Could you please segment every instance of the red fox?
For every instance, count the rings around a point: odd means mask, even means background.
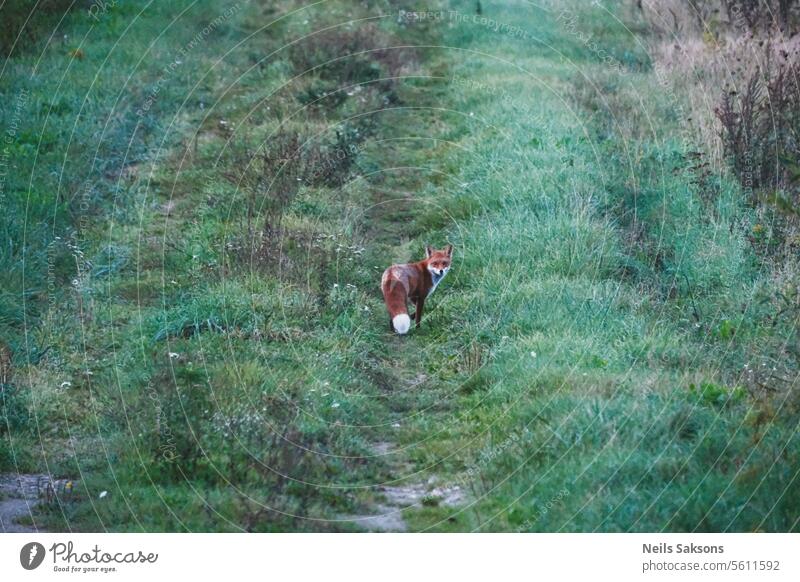
[[[410,327],[410,317],[407,310],[407,303],[410,299],[415,305],[415,324],[419,327],[423,312],[424,300],[430,296],[447,273],[451,264],[453,245],[448,245],[442,250],[436,250],[426,245],[426,258],[418,262],[405,264],[393,265],[384,271],[381,282],[381,287],[386,305],[390,316],[390,329],[399,334],[406,334]]]

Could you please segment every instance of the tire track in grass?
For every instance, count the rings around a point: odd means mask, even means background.
[[[386,314],[381,301],[382,313],[374,315],[374,325],[379,325],[383,331],[379,344],[365,356],[372,364],[366,371],[375,389],[375,395],[385,400],[384,419],[380,427],[371,429],[369,437],[373,454],[385,462],[384,483],[375,487],[374,496],[364,513],[344,517],[361,528],[372,531],[407,531],[409,527],[403,513],[427,505],[454,507],[463,503],[464,496],[459,486],[441,486],[439,477],[412,461],[413,450],[418,444],[403,445],[420,415],[440,417],[444,415],[441,404],[418,406],[428,400],[423,394],[438,394],[440,387],[435,377],[421,368],[420,350],[425,350],[432,338],[428,331],[431,324],[430,316],[423,319],[420,329],[413,328],[407,336],[400,336],[390,331]],[[431,161],[443,154],[435,149],[441,142],[437,140],[408,138],[406,127],[399,124],[386,124],[378,145],[382,146],[380,159],[390,164],[380,178],[380,183],[373,189],[372,206],[365,211],[370,255],[365,264],[378,295],[381,272],[392,263],[415,261],[422,259],[425,240],[433,244],[442,236],[437,232],[421,232],[414,219],[426,204],[416,193],[423,191],[430,174],[439,171],[431,167]]]

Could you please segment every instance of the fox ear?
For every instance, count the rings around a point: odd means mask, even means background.
[[[453,250],[453,246],[452,244],[448,244],[445,248],[444,250],[449,258],[453,257],[452,256]]]
[[[425,250],[426,254],[426,258],[430,258],[433,253],[433,249],[430,245],[426,245]]]

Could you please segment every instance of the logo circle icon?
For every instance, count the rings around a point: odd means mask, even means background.
[[[27,570],[33,570],[40,566],[45,557],[45,549],[43,545],[37,542],[30,542],[23,546],[20,552],[20,562],[23,568]]]

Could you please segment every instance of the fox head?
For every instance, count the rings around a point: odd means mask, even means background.
[[[451,265],[453,246],[449,244],[444,249],[440,250],[433,249],[431,246],[426,246],[426,255],[427,267],[435,282],[445,275],[448,271]]]

